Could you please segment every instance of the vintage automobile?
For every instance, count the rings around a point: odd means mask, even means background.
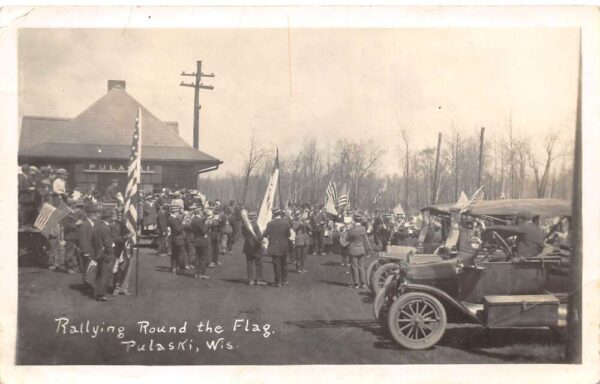
[[[414,262],[424,262],[439,261],[457,254],[456,243],[458,236],[458,229],[456,225],[452,225],[452,214],[458,214],[460,208],[455,204],[441,204],[421,208],[423,219],[416,246],[389,246],[386,252],[380,252],[377,258],[369,264],[366,273],[367,286],[376,295],[382,287],[388,275],[394,272],[402,262],[406,262],[410,254]]]
[[[374,303],[374,315],[389,331],[396,342],[408,349],[425,349],[434,346],[442,337],[448,323],[470,323],[489,328],[534,327],[561,327],[566,325],[566,315],[569,262],[569,250],[547,245],[539,255],[525,259],[516,254],[510,244],[512,234],[486,227],[482,218],[494,223],[500,217],[511,217],[523,209],[536,216],[551,216],[570,217],[570,204],[561,200],[536,200],[491,201],[478,203],[470,213],[482,226],[476,225],[471,229],[461,230],[461,237],[470,236],[470,247],[461,247],[455,258],[429,263],[402,263],[392,275],[388,276]]]

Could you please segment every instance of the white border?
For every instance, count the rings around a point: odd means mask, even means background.
[[[599,242],[595,234],[600,234],[597,171],[600,165],[598,153],[600,119],[598,106],[600,85],[600,35],[598,10],[591,7],[439,7],[424,8],[361,6],[230,7],[178,8],[132,6],[113,8],[74,8],[20,7],[0,9],[0,53],[2,69],[0,73],[0,115],[2,138],[0,142],[0,170],[5,177],[0,185],[0,209],[3,218],[0,239],[4,255],[0,268],[0,289],[4,294],[0,306],[0,381],[4,383],[103,382],[141,381],[148,382],[181,381],[218,383],[223,382],[286,382],[319,383],[329,381],[358,382],[417,382],[504,383],[508,382],[575,383],[597,382],[599,378],[598,360],[598,310]],[[583,97],[584,229],[584,365],[470,365],[298,366],[147,367],[141,366],[107,367],[70,366],[66,367],[41,366],[37,367],[14,366],[14,349],[16,337],[17,272],[15,252],[16,248],[16,156],[18,127],[17,114],[17,79],[16,40],[18,28],[223,28],[287,28],[288,19],[292,28],[352,28],[463,27],[551,27],[582,28],[584,60],[583,65],[584,77]]]

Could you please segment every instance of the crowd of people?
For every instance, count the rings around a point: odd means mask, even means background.
[[[171,273],[192,273],[197,279],[210,279],[209,271],[222,265],[222,256],[232,252],[233,243],[241,239],[244,243],[242,249],[247,259],[247,276],[249,285],[267,285],[263,269],[263,255],[273,259],[273,287],[288,285],[287,271],[290,264],[299,274],[308,273],[306,260],[309,255],[327,255],[335,252],[341,254],[341,266],[347,267],[352,279],[350,286],[359,288],[365,284],[363,263],[364,257],[378,249],[384,249],[398,231],[399,225],[409,221],[376,211],[374,215],[346,211],[338,216],[330,215],[321,204],[290,204],[286,209],[278,207],[273,211],[273,219],[262,232],[256,222],[257,214],[232,201],[226,206],[218,200],[210,201],[199,191],[183,189],[172,191],[166,188],[157,192],[147,194],[141,193],[138,215],[142,235],[152,238],[158,256],[169,257]],[[131,264],[135,235],[127,228],[123,212],[124,200],[116,179],[103,192],[68,190],[68,171],[58,168],[22,165],[19,170],[19,226],[22,230],[35,232],[34,223],[45,203],[57,207],[63,202],[71,211],[60,223],[46,231],[46,242],[42,249],[47,258],[47,267],[51,270],[80,273],[91,296],[103,302],[111,295],[128,295]],[[96,271],[90,276],[91,261]]]

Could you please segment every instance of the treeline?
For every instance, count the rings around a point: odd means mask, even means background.
[[[338,140],[332,148],[321,148],[315,139],[306,139],[297,153],[281,153],[279,157],[280,173],[280,189],[279,193],[282,203],[322,203],[325,199],[325,189],[330,180],[335,180],[339,192],[345,183],[349,191],[351,206],[363,209],[392,209],[399,202],[411,213],[428,204],[455,202],[462,190],[469,196],[478,188],[480,148],[480,131],[465,132],[454,129],[442,137],[436,176],[437,143],[424,148],[414,148],[410,131],[401,128],[398,137],[398,149],[396,155],[398,172],[390,175],[381,175],[383,151],[372,141],[358,141]],[[551,133],[537,141],[515,136],[511,126],[502,133],[502,137],[485,137],[483,143],[483,165],[481,178],[486,194],[486,199],[551,197],[556,198],[570,198],[572,186],[572,172],[573,144],[569,137],[564,139],[557,133]],[[200,182],[200,189],[211,199],[234,200],[254,209],[260,205],[273,168],[275,154],[263,148],[252,138],[246,151],[244,164],[240,171],[222,176],[205,176]],[[377,192],[386,183],[387,189],[382,199],[374,203]]]

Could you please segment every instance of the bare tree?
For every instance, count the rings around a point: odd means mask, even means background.
[[[345,180],[349,180],[352,186],[353,194],[352,195],[354,206],[360,206],[359,190],[364,178],[373,175],[377,170],[380,164],[380,160],[384,152],[380,149],[371,141],[357,143],[353,143],[346,140],[338,140],[336,147],[336,154],[338,166]]]
[[[553,155],[554,145],[558,139],[559,133],[554,133],[547,136],[545,140],[545,163],[540,163],[537,159],[533,151],[529,151],[528,158],[529,156],[529,164],[533,172],[536,188],[537,197],[542,198],[546,196],[546,194],[549,182],[551,165],[554,158]],[[540,176],[540,170],[544,170]]]
[[[409,140],[409,136],[407,131],[405,127],[401,127],[400,134],[404,147],[403,151],[405,156],[404,164],[405,162],[404,173],[404,186],[405,190],[404,199],[404,203],[405,209],[409,210],[409,191],[410,169],[410,163]]]
[[[259,168],[264,159],[267,152],[265,149],[257,147],[255,141],[255,135],[253,134],[250,140],[250,147],[245,161],[243,167],[243,185],[242,196],[241,200],[243,204],[246,204],[249,183],[251,175]]]

